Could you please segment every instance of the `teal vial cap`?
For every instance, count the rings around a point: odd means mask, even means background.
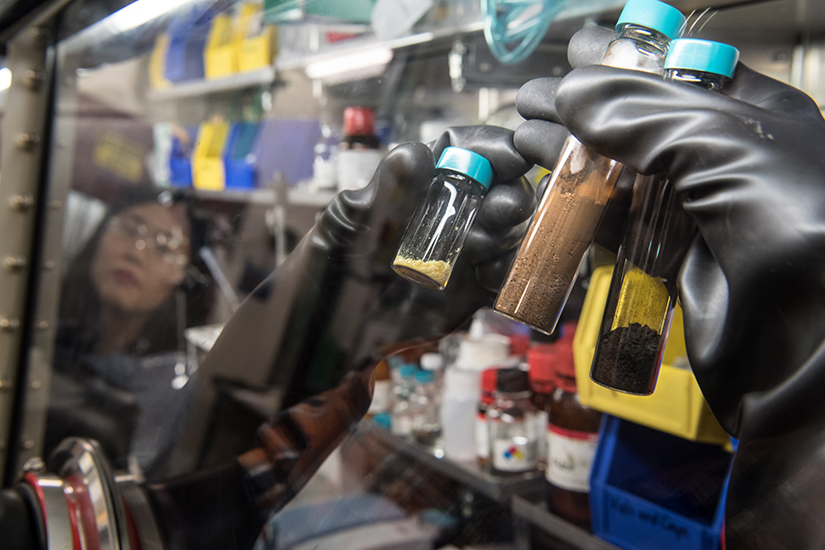
[[[416,381],[419,383],[429,383],[434,381],[434,376],[433,372],[429,371],[420,370],[415,373]]]
[[[628,0],[616,24],[616,30],[620,31],[622,25],[631,24],[645,27],[657,31],[671,39],[679,36],[686,19],[680,11],[665,3],[657,0]]]
[[[405,364],[399,368],[399,375],[403,378],[411,378],[415,377],[417,369],[416,365],[410,364]]]
[[[488,191],[493,181],[493,171],[490,162],[484,157],[472,151],[466,149],[455,147],[448,147],[444,149],[438,162],[436,168],[443,168],[453,170],[463,174],[477,181],[483,185]]]
[[[669,48],[664,67],[666,69],[686,69],[721,75],[732,78],[739,58],[739,50],[732,46],[719,42],[689,38],[672,40]]]

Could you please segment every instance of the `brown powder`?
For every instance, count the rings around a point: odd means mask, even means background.
[[[573,138],[569,138],[555,171],[495,304],[497,311],[548,334],[554,329],[582,261],[599,225],[609,197],[614,189],[621,167],[617,162],[597,155]]]

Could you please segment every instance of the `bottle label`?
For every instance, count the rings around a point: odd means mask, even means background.
[[[392,392],[392,384],[390,380],[375,380],[372,400],[368,412],[370,414],[374,414],[388,411],[390,408]]]
[[[478,458],[489,459],[489,436],[486,416],[481,413],[476,413],[475,430],[476,454]]]
[[[534,470],[537,466],[536,440],[531,441],[527,438],[523,437],[513,438],[494,439],[492,449],[492,465],[494,469],[505,472],[520,472]]]
[[[559,488],[580,492],[589,492],[589,477],[598,441],[598,434],[596,433],[564,429],[549,424],[547,433],[548,455],[548,463],[546,469],[546,478],[548,482]]]

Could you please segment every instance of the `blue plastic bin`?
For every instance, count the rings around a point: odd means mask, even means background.
[[[225,148],[225,156],[224,161],[226,176],[226,189],[250,189],[256,187],[257,176],[256,171],[257,167],[255,149],[259,131],[259,124],[246,122],[232,124]]]
[[[173,132],[171,149],[169,161],[170,175],[170,185],[173,187],[192,187],[191,157],[195,146],[197,135],[197,126],[186,126],[184,127],[177,127],[183,129],[188,137],[188,141],[180,136]]]
[[[164,74],[165,78],[171,82],[179,82],[204,78],[204,70],[203,53],[211,21],[215,14],[214,10],[207,10],[194,8],[187,14],[172,21],[168,26],[169,44],[165,59]]]
[[[590,479],[590,497],[593,531],[595,535],[627,550],[715,550],[719,549],[732,456],[719,446],[693,442],[604,414],[600,432],[600,439]]]

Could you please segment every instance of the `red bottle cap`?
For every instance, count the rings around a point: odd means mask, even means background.
[[[368,107],[347,107],[344,111],[344,133],[349,136],[362,135],[374,135],[375,131],[375,124],[374,113],[372,109]]]
[[[577,392],[576,381],[575,367],[572,344],[563,340],[559,340],[556,345],[555,377],[557,386],[566,392],[574,393]]]
[[[525,355],[530,347],[531,337],[529,334],[512,334],[508,336],[510,340],[510,354],[514,356],[520,356]]]
[[[555,376],[556,348],[555,344],[542,344],[530,348],[527,353],[527,360],[529,367],[529,375],[531,380],[545,382],[555,382]]]
[[[498,382],[498,368],[490,368],[492,369],[487,369],[482,372],[481,387],[481,401],[487,404],[490,404],[494,402],[493,394],[496,390]]]

